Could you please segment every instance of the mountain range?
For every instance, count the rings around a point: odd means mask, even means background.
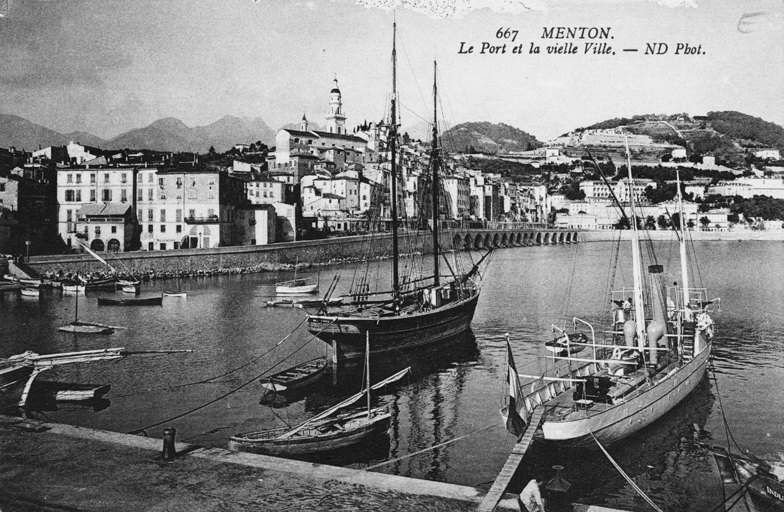
[[[275,132],[260,118],[245,118],[226,116],[206,126],[189,127],[180,120],[172,117],[160,119],[145,127],[131,130],[111,139],[106,140],[86,132],[74,132],[63,134],[39,125],[15,115],[0,114],[0,147],[14,147],[30,151],[42,147],[62,145],[74,142],[103,149],[119,150],[127,148],[134,149],[146,149],[158,151],[207,153],[211,146],[218,152],[224,152],[239,143],[252,143],[260,141],[270,146],[274,146]]]

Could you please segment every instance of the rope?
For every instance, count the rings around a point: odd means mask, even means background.
[[[743,484],[728,497],[709,512],[716,512],[720,510],[724,510],[728,511],[732,509],[737,502],[744,496],[745,492],[752,481],[756,479],[758,475],[754,475]],[[741,493],[733,502],[729,507],[724,507],[735,495]],[[724,486],[722,486],[723,491]]]
[[[139,395],[157,391],[162,391],[178,389],[201,384],[206,384],[218,379],[226,376],[245,368],[266,356],[288,339],[293,333],[307,321],[306,316],[293,330],[271,348],[265,352],[249,361],[241,366],[237,367],[219,375],[214,376],[198,381],[177,385],[158,388],[147,389],[143,391],[122,395],[112,397],[116,399]],[[273,369],[303,348],[315,338],[315,336],[293,353],[266,370],[265,373]]]
[[[634,482],[623,470],[610,455],[594,435],[592,431],[588,430],[591,436],[616,469],[641,497],[654,509],[658,512],[663,512]]]
[[[469,433],[464,435],[418,451],[371,466],[362,469],[363,471],[367,471],[412,457],[440,447],[460,440],[471,435],[485,431],[498,426],[497,423],[489,426]]]
[[[178,419],[198,411],[223,399],[241,390],[265,375],[271,368],[259,374],[237,387],[218,397],[188,411],[153,424],[141,428],[126,432],[129,434],[138,434],[143,432],[150,428],[156,427],[168,422]],[[300,350],[314,339],[325,329],[335,321],[333,320],[327,324],[310,340],[299,349]],[[276,366],[295,354],[297,351],[294,352],[275,365]]]

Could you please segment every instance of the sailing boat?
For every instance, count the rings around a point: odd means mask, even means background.
[[[369,333],[366,333],[365,382],[364,390],[293,428],[283,427],[238,434],[231,437],[228,446],[229,450],[277,456],[296,456],[311,455],[340,449],[358,444],[367,440],[388,433],[391,421],[391,414],[388,406],[371,408],[371,391],[400,379],[410,371],[410,366],[370,387],[369,344]],[[355,403],[364,396],[367,398],[366,410],[355,412],[347,412],[332,418],[334,413]]]
[[[79,334],[112,334],[117,329],[124,329],[121,327],[89,322],[80,322],[78,319],[78,301],[79,295],[78,292],[75,296],[75,316],[74,321],[66,325],[59,327],[58,330],[65,332],[69,332]]]
[[[88,279],[90,280],[79,278],[83,283],[86,290],[107,289],[115,290],[117,280],[116,276],[117,272],[115,268],[111,266],[108,262],[92,250],[86,245],[80,241],[77,242],[92,256],[100,262],[107,266],[112,273],[111,277],[105,277],[94,279]]]
[[[613,302],[620,305],[612,313],[609,344],[597,342],[593,325],[578,318],[573,318],[573,330],[584,334],[588,342],[573,342],[593,348],[593,355],[581,358],[569,355],[552,357],[564,365],[554,375],[524,376],[536,378],[529,393],[523,397],[520,414],[528,422],[536,407],[544,407],[541,429],[543,439],[570,445],[592,444],[594,439],[601,443],[612,443],[630,435],[650,424],[675,406],[696,387],[703,376],[711,353],[713,332],[709,309],[719,299],[707,300],[706,288],[689,288],[683,208],[678,179],[678,200],[680,212],[680,252],[682,285],[673,289],[674,295],[666,294],[663,283],[663,267],[652,261],[648,267],[649,281],[644,287],[642,271],[642,262],[630,160],[627,147],[627,163],[630,194],[633,289],[613,292]]]
[[[308,316],[308,330],[333,347],[335,360],[361,358],[365,349],[363,341],[368,332],[374,339],[373,353],[384,353],[428,345],[449,339],[469,329],[479,297],[479,288],[474,279],[478,274],[479,265],[484,261],[489,252],[466,274],[453,274],[449,279],[442,281],[439,269],[440,257],[438,226],[439,208],[439,169],[441,161],[436,113],[437,107],[437,86],[434,82],[434,117],[430,164],[432,175],[432,229],[433,275],[413,276],[401,283],[399,272],[398,194],[397,190],[398,174],[396,92],[396,56],[395,41],[396,25],[393,25],[393,45],[392,50],[393,72],[389,142],[391,179],[392,282],[390,292],[368,293],[364,291],[355,296],[353,302],[337,308],[326,307],[318,313]]]
[[[276,295],[287,295],[310,294],[318,293],[319,287],[318,278],[311,277],[303,278],[302,277],[298,278],[297,273],[298,259],[294,267],[294,279],[287,281],[279,282],[275,283]]]

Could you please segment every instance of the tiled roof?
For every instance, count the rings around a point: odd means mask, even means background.
[[[129,204],[101,203],[99,204],[84,204],[77,212],[77,216],[123,216],[133,207]]]

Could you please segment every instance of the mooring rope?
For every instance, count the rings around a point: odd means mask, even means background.
[[[325,329],[336,321],[332,320],[328,323],[304,345],[269,369],[267,369],[239,386],[218,397],[188,411],[147,426],[127,432],[129,434],[138,434],[143,432],[150,428],[156,427],[168,422],[184,417],[215,403],[237,392],[246,387],[260,378],[270,371],[270,370],[295,354],[310,343],[314,339]]]
[[[498,426],[497,423],[489,426],[469,433],[464,435],[424,449],[380,463],[364,468],[363,471],[367,471],[412,457],[457,441],[480,432],[482,432]]]
[[[589,431],[591,436],[616,469],[642,498],[658,512],[663,512],[635,483],[624,471],[610,455],[590,430]]]
[[[236,372],[247,367],[256,362],[260,359],[266,356],[288,339],[295,331],[307,321],[307,317],[283,338],[268,350],[244,364],[221,374],[197,381],[158,388],[151,388],[137,392],[113,396],[116,399],[129,397],[152,392],[179,389],[195,385],[204,384],[208,383]],[[315,335],[296,351],[271,367],[266,372],[270,371],[313,341]]]

